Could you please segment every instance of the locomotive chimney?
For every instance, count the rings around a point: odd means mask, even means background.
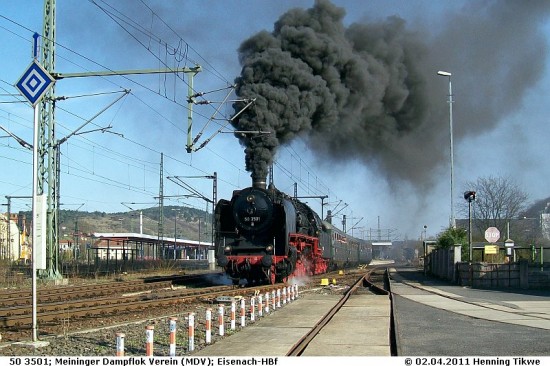
[[[252,187],[256,188],[265,189],[266,189],[266,178],[264,177],[260,177],[256,174],[254,173],[251,175],[252,179]]]

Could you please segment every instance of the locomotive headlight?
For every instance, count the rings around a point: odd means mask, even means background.
[[[270,245],[266,247],[266,252],[271,253],[273,252],[273,247],[274,246]]]
[[[225,246],[224,251],[226,252],[230,252],[231,250],[231,246]]]
[[[246,199],[248,201],[246,202],[253,203],[255,200],[255,195],[248,195]]]

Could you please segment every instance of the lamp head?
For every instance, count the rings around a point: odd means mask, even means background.
[[[442,71],[438,71],[438,73],[437,74],[441,76],[446,76],[450,77],[452,74],[450,72]]]
[[[464,193],[464,198],[469,202],[471,202],[475,200],[476,198],[476,192],[474,191],[467,191],[465,192]]]

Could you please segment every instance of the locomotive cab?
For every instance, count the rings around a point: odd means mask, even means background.
[[[241,279],[245,279],[249,282],[267,281],[273,282],[271,275],[274,257],[287,255],[288,247],[288,240],[284,208],[280,205],[276,196],[269,190],[251,187],[239,191],[235,191],[231,201],[220,200],[216,208],[217,229],[216,234],[216,257],[219,266],[225,267],[228,274],[236,284]]]
[[[257,185],[234,191],[231,200],[220,200],[216,206],[215,244],[217,264],[222,267],[235,284],[245,279],[249,285],[264,283],[285,282],[290,276],[304,276],[325,273],[330,263],[337,264],[343,262],[348,265],[369,262],[370,252],[365,251],[367,244],[353,238],[323,220],[306,204],[272,187],[266,190],[265,186]]]

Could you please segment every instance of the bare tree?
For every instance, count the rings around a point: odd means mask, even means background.
[[[527,204],[528,196],[510,177],[498,177],[491,176],[487,177],[480,177],[474,182],[467,183],[468,190],[476,191],[476,196],[475,201],[472,206],[472,220],[478,232],[484,232],[488,227],[493,226],[499,229],[500,232],[505,233],[507,223],[512,219],[517,219],[521,213],[525,210]]]

